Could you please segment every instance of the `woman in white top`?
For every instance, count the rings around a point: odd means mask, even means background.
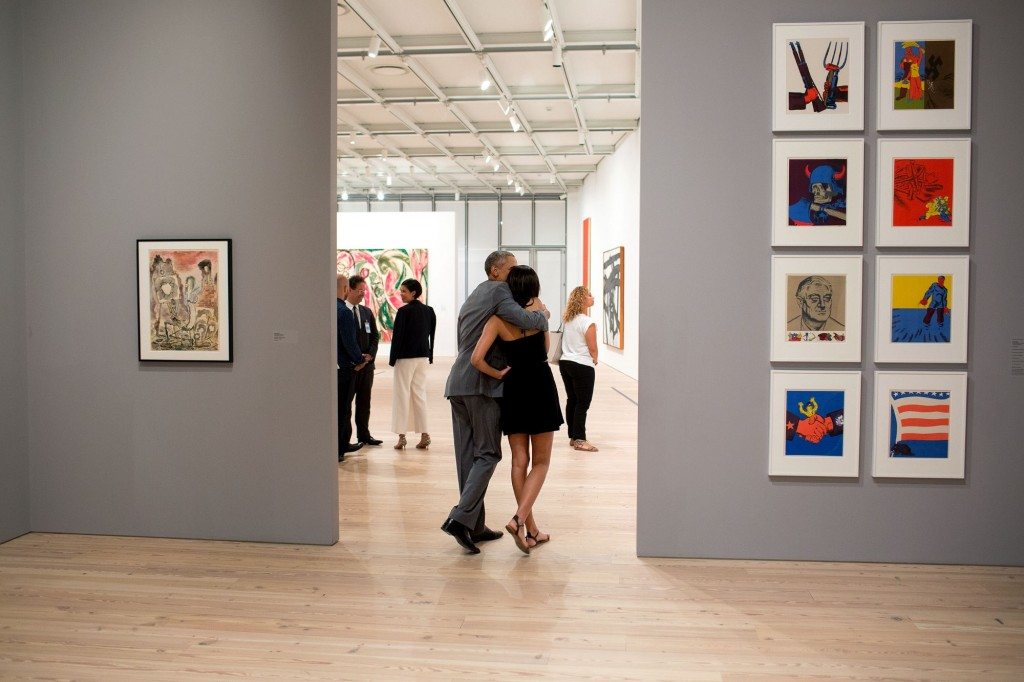
[[[577,450],[595,452],[599,450],[586,440],[586,420],[595,385],[595,370],[598,360],[598,352],[595,321],[583,312],[594,304],[594,298],[586,287],[578,286],[570,294],[563,317],[562,352],[559,367],[567,395],[565,414],[571,446]]]

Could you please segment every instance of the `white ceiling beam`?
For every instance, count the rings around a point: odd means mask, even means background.
[[[576,85],[577,98],[583,100],[636,100],[634,83],[604,85]],[[562,84],[555,86],[508,86],[514,99],[526,101],[564,101],[572,99]],[[378,88],[376,91],[386,103],[419,103],[434,102],[438,98],[427,88]],[[440,89],[446,101],[459,102],[498,101],[499,95],[489,92],[483,92],[477,87],[454,87]],[[375,100],[367,98],[357,90],[347,89],[338,89],[338,104],[345,105],[376,104]]]
[[[457,118],[459,122],[438,122],[434,123],[418,122],[417,127],[425,133],[439,135],[498,133],[511,133],[509,123],[506,118],[499,121],[483,121],[475,122],[468,119],[452,105],[450,112]],[[611,119],[609,120],[594,120],[589,124],[588,129],[597,132],[630,132],[638,127],[637,119]],[[577,133],[579,122],[572,120],[544,121],[530,125],[533,133],[561,133],[568,132]],[[403,127],[388,123],[362,125],[373,134],[382,135],[403,135],[410,134],[407,126]],[[338,135],[347,135],[347,130],[339,129]]]
[[[362,14],[374,19],[360,2],[360,9],[358,13],[367,25],[381,36],[383,45],[389,48],[384,53],[416,55],[451,55],[481,53],[509,53],[542,52],[550,50],[550,43],[541,40],[540,31],[473,34],[477,37],[477,47],[467,43],[462,35],[456,34],[409,36],[384,36],[382,26],[375,20],[372,26]],[[636,30],[565,31],[563,49],[570,52],[597,51],[637,51],[639,47]],[[338,37],[337,56],[343,59],[358,59],[366,56],[368,41],[365,37]]]
[[[561,69],[566,91],[572,101],[573,111],[578,123],[579,132],[583,143],[589,154],[593,153],[592,145],[588,128],[579,104],[579,94],[572,76],[569,56],[563,52],[561,62]],[[553,49],[560,49],[565,43],[565,36],[558,15],[555,0],[543,0],[551,18],[554,35]]]

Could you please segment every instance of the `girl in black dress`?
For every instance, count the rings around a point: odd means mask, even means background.
[[[506,528],[513,536],[520,550],[529,555],[531,548],[550,540],[550,536],[539,531],[531,511],[548,472],[554,432],[564,423],[554,379],[547,359],[548,333],[536,330],[523,330],[493,315],[486,324],[470,361],[481,372],[503,381],[503,395],[500,399],[502,430],[507,436],[512,454],[512,482],[518,509]],[[528,310],[539,309],[539,278],[531,267],[519,265],[510,270],[506,280],[515,301]],[[499,347],[508,366],[500,370],[493,368],[487,361],[487,355],[495,342]]]

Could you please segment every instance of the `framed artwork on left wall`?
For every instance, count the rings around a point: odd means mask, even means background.
[[[139,361],[233,362],[231,291],[231,239],[171,240],[154,240],[138,239],[137,244],[137,293],[139,348]]]

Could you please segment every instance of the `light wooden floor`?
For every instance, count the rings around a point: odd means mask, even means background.
[[[1024,679],[1024,569],[780,562],[637,559],[634,550],[636,382],[602,366],[590,422],[591,439],[602,448],[596,455],[570,451],[563,436],[557,439],[552,470],[535,513],[553,541],[526,558],[507,537],[485,545],[482,556],[466,556],[439,528],[457,494],[447,405],[440,396],[449,364],[440,360],[430,375],[434,444],[428,453],[390,449],[390,372],[379,373],[373,427],[388,444],[353,456],[340,467],[342,542],[330,547],[31,534],[0,546],[0,679],[186,680],[215,678],[358,680],[429,678],[503,679],[540,676],[556,679],[729,680],[837,677],[864,679]],[[495,475],[488,498],[490,524],[499,529],[514,511],[506,459]]]

